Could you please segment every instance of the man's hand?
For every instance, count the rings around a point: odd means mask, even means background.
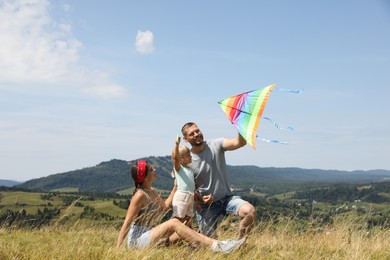
[[[211,204],[214,200],[213,196],[210,194],[211,195],[206,195],[202,197],[204,203],[207,204]]]

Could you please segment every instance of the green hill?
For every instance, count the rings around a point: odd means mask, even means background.
[[[259,192],[270,194],[274,194],[303,189],[310,187],[323,187],[333,183],[357,184],[362,183],[380,182],[386,179],[390,179],[390,171],[383,170],[361,171],[354,171],[350,172],[344,171],[292,168],[262,168],[255,166],[228,166],[229,177],[232,185],[243,190],[251,188]],[[113,159],[113,160],[101,163],[95,166],[63,173],[56,174],[37,179],[32,179],[15,187],[32,190],[45,191],[58,191],[101,192],[116,192],[133,187],[134,185],[130,175],[129,164],[131,165],[136,160],[128,161]],[[156,157],[152,156],[145,158],[138,158],[148,160],[156,169],[159,178],[155,186],[160,189],[171,189],[173,181],[170,175],[172,164],[170,156]]]
[[[15,186],[16,185],[21,184],[21,182],[10,180],[6,180],[0,179],[0,186],[9,187]]]
[[[390,180],[390,171],[384,170],[356,171],[347,171],[327,170],[313,169],[291,168],[262,168],[255,166],[228,166],[229,175],[232,184],[237,185],[245,189],[250,187],[254,188],[258,191],[269,194],[275,194],[298,190],[310,188],[325,187],[329,186],[331,184],[358,184],[385,181],[386,180]]]

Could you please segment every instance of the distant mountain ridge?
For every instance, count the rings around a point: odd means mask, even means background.
[[[0,179],[0,186],[9,187],[10,187],[23,183],[21,182],[20,182],[12,180],[8,180]]]
[[[388,180],[390,182],[390,171],[385,170],[355,171],[349,172],[345,171],[291,168],[262,168],[255,166],[232,166],[228,165],[227,169],[231,184],[242,189],[252,189],[269,194],[273,194],[295,190],[299,190],[301,188],[325,186],[331,184],[353,184],[377,182]],[[46,191],[51,191],[60,189],[69,188],[83,192],[117,192],[134,186],[130,173],[129,166],[137,160],[129,161],[113,159],[113,160],[101,163],[95,166],[63,173],[55,174],[46,177],[30,180],[16,186],[22,188],[33,190]],[[172,167],[171,156],[166,156],[156,157],[152,156],[145,158],[139,158],[148,160],[156,169],[159,178],[154,185],[160,189],[171,189],[173,184],[173,180],[170,175]]]

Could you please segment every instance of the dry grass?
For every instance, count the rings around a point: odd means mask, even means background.
[[[119,250],[115,250],[115,243],[119,229],[112,227],[88,227],[83,223],[77,223],[71,227],[58,226],[48,227],[38,230],[14,230],[0,229],[0,259],[350,259],[390,259],[390,234],[389,229],[378,229],[368,231],[355,223],[344,220],[340,220],[331,225],[316,231],[297,232],[292,227],[293,223],[289,222],[276,226],[266,223],[260,223],[253,231],[242,248],[228,255],[212,252],[205,248],[195,249],[187,245],[177,245],[169,247],[161,247],[139,250],[128,250],[125,245]],[[222,232],[221,238],[233,237],[233,231],[238,230],[234,227]]]

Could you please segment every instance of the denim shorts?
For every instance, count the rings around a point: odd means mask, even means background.
[[[230,214],[238,214],[240,207],[248,202],[244,200],[239,196],[235,196],[231,195],[233,196],[228,196],[218,201],[214,202],[210,204],[201,204],[201,211],[197,208],[196,212],[196,216],[199,227],[199,231],[205,235],[210,236],[214,233],[216,229],[218,224],[222,219],[224,217]]]
[[[143,248],[147,247],[150,243],[151,239],[151,234],[152,230],[151,230],[146,227],[142,226],[132,225],[129,232],[128,237],[128,246],[129,248],[133,247],[138,248]]]

